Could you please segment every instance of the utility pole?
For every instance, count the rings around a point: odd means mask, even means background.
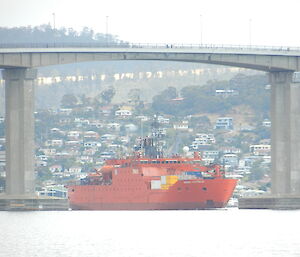
[[[108,20],[109,16],[106,16],[106,43],[108,47]]]
[[[55,24],[56,26],[55,21],[55,13],[52,13],[53,17],[53,30],[55,30]]]
[[[202,15],[200,15],[200,37],[201,41],[200,42],[202,47],[203,41],[203,28]]]
[[[251,48],[252,42],[252,20],[250,17],[249,22],[249,45]]]

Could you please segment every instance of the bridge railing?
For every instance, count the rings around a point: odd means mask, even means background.
[[[0,43],[0,49],[15,48],[132,48],[159,49],[174,48],[197,49],[211,49],[246,50],[254,50],[258,51],[260,50],[264,51],[268,50],[273,51],[300,51],[300,47],[280,46],[272,46],[250,45],[237,45],[215,44],[168,44],[158,43],[160,44],[146,43],[99,43],[93,42],[89,43],[71,42],[52,42],[48,43]]]

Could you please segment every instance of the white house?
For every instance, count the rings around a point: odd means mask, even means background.
[[[86,141],[88,142],[84,142],[84,147],[93,148],[101,147],[101,143],[96,141]]]
[[[53,165],[49,167],[49,171],[53,173],[56,172],[62,172],[63,170],[63,169],[62,165]]]
[[[62,147],[64,143],[64,141],[60,139],[54,139],[52,140],[48,140],[45,142],[45,146],[60,147]]]
[[[75,140],[79,139],[79,138],[81,134],[81,132],[77,131],[70,131],[67,133],[67,137],[70,139]]]
[[[54,148],[42,148],[44,149],[40,149],[44,154],[48,156],[52,156],[56,154],[56,149]]]
[[[232,130],[233,128],[233,118],[231,117],[219,117],[216,122],[215,127],[215,129],[219,129]]]
[[[109,129],[111,129],[115,131],[119,131],[121,126],[119,123],[109,123],[105,126]]]
[[[129,132],[134,132],[138,130],[138,127],[134,124],[130,123],[132,124],[126,124],[125,127],[126,131]]]
[[[162,116],[158,116],[157,119],[158,122],[162,124],[169,124],[170,123],[170,119],[169,118],[165,118]]]
[[[82,170],[82,168],[78,166],[73,166],[69,168],[68,172],[72,174],[77,174],[81,172]]]
[[[132,112],[130,110],[123,109],[115,111],[115,116],[120,117],[128,117],[132,116]]]
[[[93,131],[87,131],[85,132],[84,133],[84,138],[94,139],[98,139],[99,138],[99,134],[97,132]]]
[[[104,142],[108,141],[112,141],[116,139],[116,135],[110,134],[105,134],[101,136],[100,139],[100,140]]]
[[[262,126],[267,127],[271,127],[271,121],[267,119],[266,119],[262,122]]]
[[[189,130],[189,125],[188,121],[183,121],[179,123],[175,123],[173,126],[174,129],[177,130],[185,131]]]
[[[232,89],[217,89],[216,91],[215,89],[215,94],[216,96],[220,96],[225,98],[231,96],[235,96],[239,94],[240,93],[236,90]]]
[[[65,115],[70,115],[72,113],[72,109],[70,108],[62,108],[58,110],[60,114]]]
[[[258,145],[250,145],[250,151],[253,155],[260,156],[270,155],[271,151],[271,145],[266,145],[260,144]]]
[[[226,164],[224,165],[229,165],[235,167],[233,166],[238,166],[238,156],[235,154],[224,154],[222,158],[222,163]]]

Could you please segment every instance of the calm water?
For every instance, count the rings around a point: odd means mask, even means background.
[[[300,256],[300,211],[243,210],[233,209],[225,210],[195,211],[78,211],[52,212],[0,212],[0,256],[11,257],[55,257],[97,256],[114,257],[157,256],[162,257],[223,256],[249,256],[253,257],[286,256]]]

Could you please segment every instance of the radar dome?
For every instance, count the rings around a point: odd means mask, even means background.
[[[185,153],[189,152],[189,147],[188,146],[184,146],[183,149],[184,154]]]

